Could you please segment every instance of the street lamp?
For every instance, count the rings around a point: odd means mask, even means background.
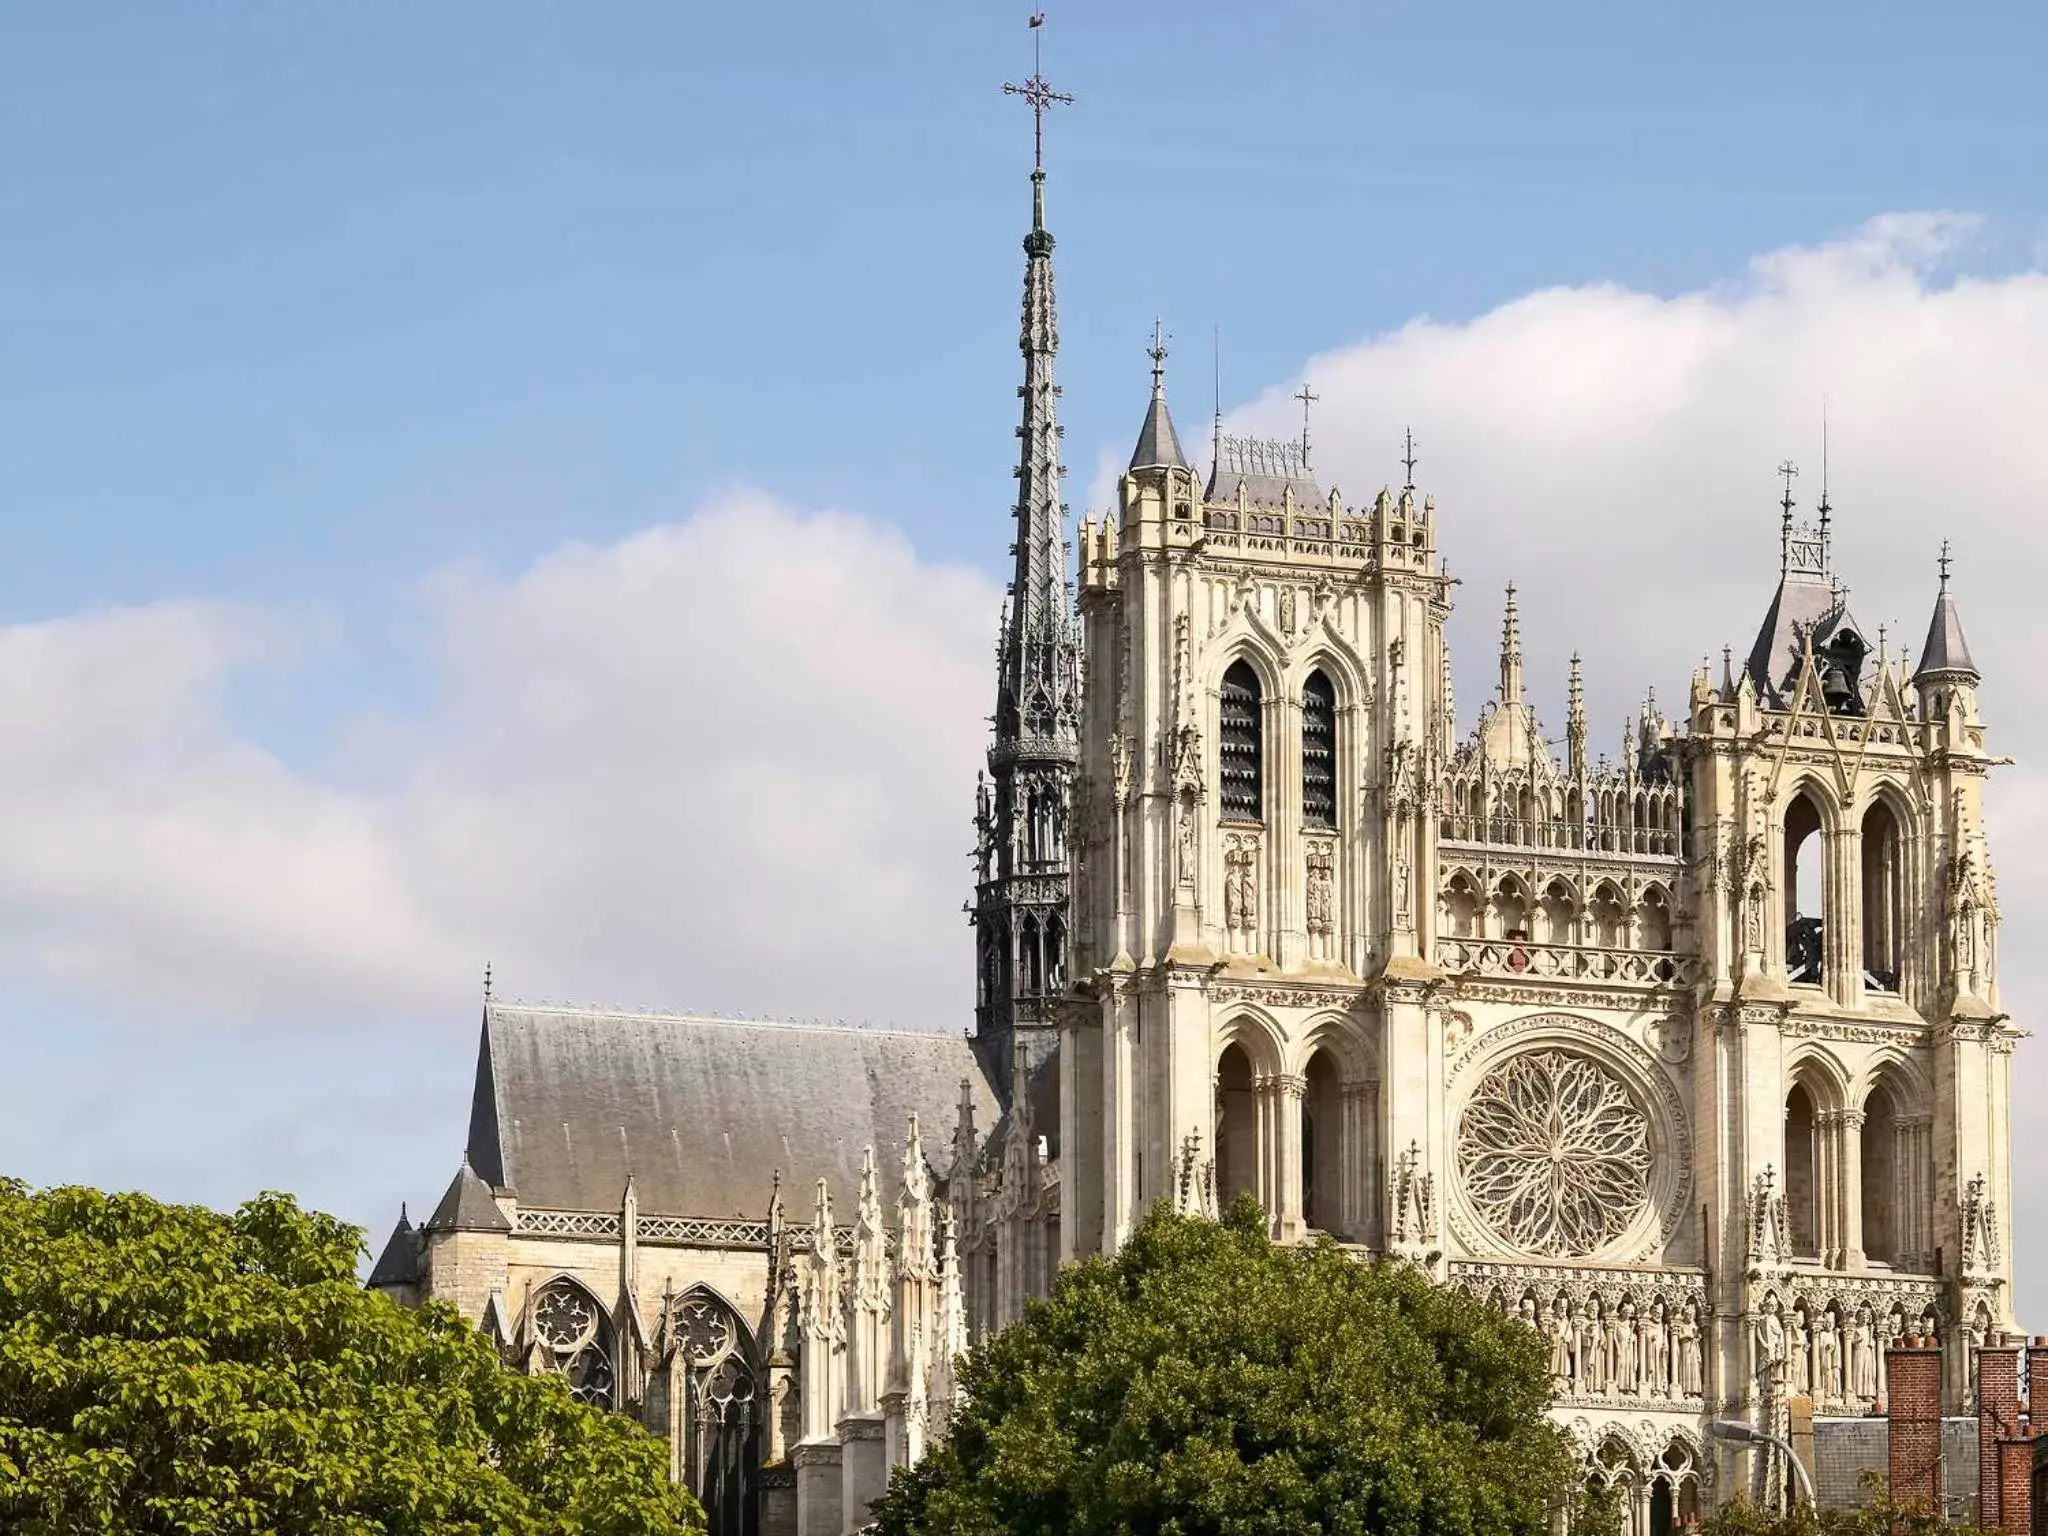
[[[1789,1442],[1750,1423],[1736,1420],[1718,1420],[1709,1423],[1708,1432],[1713,1438],[1739,1444],[1765,1444],[1781,1450],[1786,1454],[1796,1472],[1808,1503],[1818,1509],[1817,1498],[1808,1472]]]

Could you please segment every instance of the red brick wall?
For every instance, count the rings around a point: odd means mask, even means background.
[[[2037,1417],[2048,1417],[2048,1336],[2036,1336],[2027,1350],[2028,1396],[2030,1413]],[[2034,1395],[2037,1391],[2041,1394],[2037,1399]]]
[[[2029,1536],[2032,1530],[2031,1501],[2034,1445],[2032,1439],[2006,1439],[1998,1447],[2001,1466],[2001,1515],[1995,1522],[1987,1514],[1980,1522],[1988,1526],[1998,1525],[2013,1536]]]
[[[1885,1359],[1889,1421],[1888,1476],[1892,1497],[1899,1502],[1919,1504],[1938,1512],[1942,1509],[1941,1436],[1942,1357],[1938,1346],[1910,1338],[1888,1348]]]
[[[1979,1507],[1981,1524],[1995,1525],[2002,1509],[2001,1478],[2004,1465],[1999,1443],[2018,1434],[2018,1382],[2019,1350],[2013,1346],[1993,1345],[1977,1350],[1979,1482]]]

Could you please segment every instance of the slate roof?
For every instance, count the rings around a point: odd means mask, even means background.
[[[1767,705],[1782,707],[1788,704],[1795,691],[1808,634],[1817,653],[1842,629],[1864,633],[1847,610],[1845,603],[1825,580],[1790,573],[1782,579],[1745,665],[1759,696]]]
[[[1279,508],[1290,489],[1296,506],[1315,509],[1326,500],[1298,443],[1227,437],[1218,438],[1216,456],[1205,493],[1205,500],[1221,503],[1235,502],[1239,483],[1243,484],[1248,505]]]
[[[410,1286],[419,1280],[419,1241],[417,1233],[402,1205],[399,1221],[375,1263],[366,1283],[369,1288]]]
[[[886,1208],[895,1202],[908,1116],[917,1113],[928,1156],[942,1163],[958,1114],[962,1080],[968,1080],[981,1134],[997,1123],[997,1100],[964,1036],[682,1015],[619,1013],[494,1001],[486,1006],[469,1132],[468,1159],[485,1181],[513,1188],[522,1207],[615,1210],[630,1171],[642,1213],[717,1219],[762,1219],[779,1170],[787,1197],[806,1208],[815,1179],[826,1178],[836,1208],[849,1211],[857,1198],[863,1149],[875,1146]]]
[[[475,1171],[469,1157],[465,1156],[463,1163],[423,1229],[430,1232],[510,1232],[511,1225],[494,1199],[491,1188]]]
[[[1131,470],[1164,466],[1186,469],[1190,467],[1181,448],[1164,396],[1163,389],[1155,387],[1143,426],[1129,465]]]
[[[1975,678],[1981,676],[1972,658],[1961,625],[1958,613],[1945,584],[1938,596],[1924,647],[1915,676],[1942,672],[1963,673]]]

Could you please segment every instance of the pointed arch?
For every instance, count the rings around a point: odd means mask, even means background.
[[[1561,876],[1555,876],[1546,883],[1538,903],[1536,937],[1539,942],[1554,945],[1570,944],[1574,941],[1577,916],[1577,903],[1569,881]]]
[[[588,1405],[609,1408],[618,1408],[617,1348],[616,1331],[608,1311],[589,1288],[575,1276],[562,1271],[536,1285],[528,1292],[527,1330],[544,1366],[566,1377],[572,1396]]]
[[[1860,838],[1862,949],[1861,962],[1867,984],[1877,991],[1901,992],[1906,960],[1910,884],[1908,870],[1910,812],[1887,784],[1873,795],[1862,817]]]
[[[1832,904],[1827,886],[1825,847],[1831,824],[1832,797],[1814,780],[1805,776],[1795,782],[1781,819],[1785,974],[1789,981],[1819,985],[1825,980],[1825,936],[1827,915]]]
[[[1592,925],[1594,943],[1603,948],[1619,948],[1625,943],[1628,920],[1628,906],[1618,885],[1610,880],[1602,880],[1595,888],[1586,908]]]
[[[684,1480],[705,1510],[707,1536],[752,1536],[756,1524],[754,1476],[762,1461],[761,1441],[766,1427],[759,1345],[739,1312],[713,1288],[699,1282],[673,1301],[666,1320],[669,1348],[663,1364],[671,1444],[681,1451]]]
[[[1453,938],[1476,938],[1480,936],[1483,901],[1478,883],[1470,871],[1461,868],[1453,871],[1446,882],[1439,900],[1440,931]]]
[[[1639,947],[1646,950],[1667,951],[1672,948],[1672,908],[1669,893],[1660,882],[1650,882],[1644,886],[1636,907],[1636,924]]]
[[[1496,885],[1490,899],[1495,934],[1501,938],[1529,940],[1532,904],[1527,887],[1518,875],[1510,873],[1502,876]]]
[[[1319,667],[1308,674],[1301,689],[1301,793],[1303,822],[1310,827],[1334,829],[1337,825],[1336,726],[1337,692],[1327,673]]]
[[[1258,823],[1264,820],[1263,772],[1265,749],[1264,701],[1269,693],[1255,666],[1241,655],[1224,672],[1219,685],[1219,799],[1223,820]]]

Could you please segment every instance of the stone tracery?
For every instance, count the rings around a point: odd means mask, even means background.
[[[1461,1117],[1458,1138],[1460,1169],[1468,1198],[1492,1230],[1526,1252],[1547,1256],[1582,1256],[1595,1252],[1626,1230],[1647,1203],[1651,1159],[1648,1118],[1618,1079],[1588,1058],[1554,1049],[1515,1054],[1482,1077]]]

